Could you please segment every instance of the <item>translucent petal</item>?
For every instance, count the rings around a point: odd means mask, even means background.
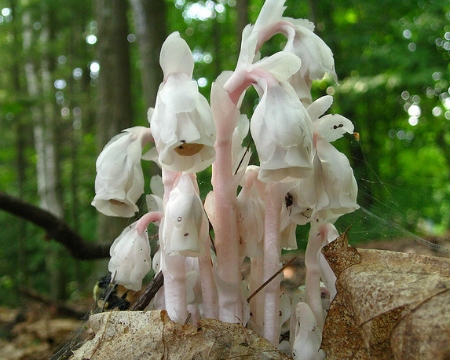
[[[170,192],[169,199],[165,208],[164,224],[162,234],[164,246],[167,254],[180,254],[186,256],[198,256],[204,251],[203,240],[199,238],[204,215],[202,203],[196,192],[189,174],[183,173],[180,178],[178,183],[174,189]]]
[[[311,105],[307,107],[307,110],[310,116],[312,121],[314,122],[328,110],[331,106],[333,102],[333,97],[329,95],[327,95],[319,98],[314,101]]]
[[[332,142],[342,137],[346,133],[352,134],[354,130],[354,126],[352,122],[348,119],[340,115],[334,114],[326,115],[317,120],[314,124],[314,132],[320,134],[321,138],[322,137],[329,142]]]
[[[107,269],[113,274],[115,282],[131,290],[136,291],[140,290],[142,285],[142,280],[149,271],[151,267],[150,248],[148,239],[148,235],[146,231],[141,234],[138,233],[135,227],[136,223],[133,224],[124,229],[120,236],[115,240],[110,249],[111,258]]]
[[[194,63],[191,50],[185,41],[179,36],[181,35],[177,32],[170,34],[163,44],[160,55],[160,64],[164,74],[165,79],[170,73],[181,72],[192,78]]]
[[[285,1],[275,0],[266,0],[262,8],[261,9],[257,19],[255,23],[255,31],[261,31],[268,27],[273,26],[274,23],[278,22],[281,18],[283,13],[287,6],[283,6]]]
[[[272,74],[279,81],[285,81],[299,70],[301,64],[301,60],[294,54],[283,51],[274,54],[259,61],[252,66],[254,68],[262,68],[266,70]]]

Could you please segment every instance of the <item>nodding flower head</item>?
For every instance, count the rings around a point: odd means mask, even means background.
[[[198,256],[203,253],[204,249],[203,233],[202,230],[207,230],[207,222],[202,203],[196,191],[190,174],[186,173],[182,173],[176,186],[169,194],[169,198],[165,207],[164,217],[162,223],[162,245],[168,255],[174,254],[178,254],[186,256]]]
[[[136,202],[144,191],[144,179],[141,164],[142,148],[144,144],[152,139],[150,129],[143,127],[134,127],[123,131],[122,133],[114,137],[105,147],[99,156],[96,163],[97,173],[95,184],[95,190],[96,194],[92,202],[96,209],[104,214],[109,216],[132,217],[138,210]]]
[[[352,122],[341,115],[327,115],[320,117],[331,105],[333,100],[331,96],[323,96],[308,107],[308,112],[313,122],[313,148],[314,158],[313,162],[314,168],[313,174],[307,178],[299,180],[292,192],[294,200],[291,213],[291,217],[299,224],[305,224],[313,218],[319,220],[332,220],[358,209],[359,207],[356,202],[357,192],[357,184],[350,164],[345,155],[340,152],[330,143],[340,138],[346,133],[352,133],[354,128]]]
[[[178,172],[184,171],[189,172],[195,172],[202,171],[214,162],[215,154],[214,146],[215,138],[215,128],[210,107],[206,99],[199,93],[196,81],[192,80],[192,73],[194,64],[191,52],[185,41],[181,39],[179,33],[175,32],[168,37],[161,50],[160,63],[164,73],[164,80],[159,89],[154,110],[149,120],[158,153],[158,161],[162,167],[168,170]]]
[[[281,33],[288,39],[283,51],[289,52],[299,57],[302,64],[297,73],[292,76],[290,82],[296,91],[300,99],[304,100],[308,103],[312,102],[310,91],[312,81],[321,79],[327,72],[337,81],[332,51],[319,36],[314,33],[314,24],[305,19],[297,19],[281,17],[286,7],[284,6],[285,0],[267,0],[263,6],[254,27],[253,31],[258,33],[257,50],[266,41],[276,34]]]
[[[122,285],[128,289],[135,291],[141,290],[142,284],[142,280],[151,268],[152,262],[151,263],[150,248],[147,230],[139,232],[135,222],[123,230],[120,236],[115,240],[110,249],[110,254],[111,258],[109,262],[108,269],[112,274],[116,283]]]
[[[308,113],[290,85],[284,81],[270,86],[263,84],[264,93],[253,115],[251,122],[251,133],[255,143],[260,162],[259,179],[264,182],[291,181],[309,176],[312,170],[312,125]]]

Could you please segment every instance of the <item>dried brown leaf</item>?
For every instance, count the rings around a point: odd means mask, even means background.
[[[330,266],[337,277],[346,269],[352,266],[361,262],[361,258],[355,247],[349,246],[348,241],[348,228],[338,238],[322,248],[322,252],[327,260]]]
[[[290,359],[286,355],[281,353],[262,337],[238,324],[223,323],[219,321],[210,319],[203,319],[196,325],[183,325],[172,322],[165,311],[150,311],[146,312],[132,311],[120,311],[93,315],[89,320],[89,325],[95,334],[94,338],[86,343],[74,353],[73,359],[106,359],[110,360],[133,359],[239,359]]]
[[[324,254],[331,262],[330,266],[337,268],[338,279],[336,284],[338,293],[330,308],[324,330],[322,347],[327,353],[327,359],[450,359],[450,314],[449,310],[450,276],[450,259],[387,251],[358,249],[361,262],[348,266],[356,258],[355,251],[346,246],[346,236],[341,236],[340,242],[331,249],[325,249]],[[340,263],[339,255],[342,254],[344,265]]]

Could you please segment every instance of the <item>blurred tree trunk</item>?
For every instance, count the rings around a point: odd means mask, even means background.
[[[141,76],[143,93],[145,108],[154,107],[157,92],[160,84],[163,79],[162,71],[159,65],[159,54],[162,45],[167,36],[166,11],[166,5],[164,0],[130,0],[133,14],[134,22],[138,45],[140,60],[142,64],[141,71]]]
[[[97,117],[97,138],[98,152],[100,152],[109,140],[123,130],[132,126],[132,105],[131,98],[129,45],[127,39],[128,32],[127,11],[127,0],[96,0],[96,10],[98,29],[97,57],[100,67],[98,86]],[[121,218],[109,217],[99,214],[97,230],[97,241],[113,241],[123,230],[130,220]]]
[[[139,57],[142,65],[141,70],[142,93],[145,109],[145,113],[141,115],[144,123],[147,118],[147,111],[149,107],[154,107],[159,86],[163,79],[163,75],[162,70],[159,64],[159,56],[161,47],[167,36],[166,7],[165,0],[130,0],[133,15],[139,53]],[[160,171],[156,163],[150,162],[148,166],[149,175],[151,176],[159,173]]]
[[[241,0],[236,2],[236,8],[238,16],[237,21],[237,33],[239,38],[241,38],[242,34],[242,32],[245,27],[249,22],[249,1],[247,0]]]
[[[25,152],[29,142],[30,128],[27,124],[24,116],[16,115],[15,119],[16,149],[16,163],[17,181],[18,197],[23,201],[25,190],[25,170],[28,165]],[[27,263],[26,245],[27,227],[27,222],[22,219],[18,219],[17,224],[17,261],[18,259],[17,284],[20,287],[29,286],[28,281],[29,281]],[[12,63],[12,73],[14,95],[19,98],[25,95],[23,87],[20,81],[21,68],[24,64],[18,60]],[[15,54],[19,54],[22,49],[22,44],[20,34],[20,28],[21,24],[18,20],[12,30],[13,39],[12,43]],[[14,0],[10,1],[12,13],[17,16],[18,3]]]
[[[56,128],[56,109],[54,101],[52,78],[52,68],[54,60],[49,49],[53,34],[51,27],[54,23],[51,18],[51,13],[46,3],[41,3],[40,20],[41,28],[39,39],[33,39],[33,22],[31,10],[27,7],[28,2],[24,0],[23,25],[23,45],[27,58],[25,62],[25,71],[28,93],[32,104],[30,108],[33,125],[34,140],[37,159],[36,165],[38,188],[38,193],[40,200],[40,207],[50,212],[59,218],[63,219],[63,212],[58,150],[58,143],[55,136]],[[64,278],[65,268],[62,264],[62,249],[54,244],[49,243],[46,250],[46,264],[49,275],[50,294],[53,300],[65,298]],[[36,40],[39,45],[39,53],[34,55],[32,45]]]

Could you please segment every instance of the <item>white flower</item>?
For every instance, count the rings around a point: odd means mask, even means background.
[[[191,78],[194,64],[191,52],[185,41],[181,39],[179,33],[175,32],[166,39],[161,50],[160,63],[164,73],[164,81],[159,88],[154,111],[149,112],[149,119],[157,150],[159,155],[158,160],[161,166],[168,170],[179,172],[183,171],[190,172],[202,171],[214,161],[215,153],[213,145],[215,140],[215,128],[210,107],[206,99],[199,93],[197,83]]]
[[[309,103],[311,99],[310,90],[312,80],[321,79],[327,72],[337,81],[334,65],[334,61],[332,52],[322,39],[314,33],[314,24],[305,19],[296,19],[281,17],[285,9],[284,4],[285,0],[267,0],[263,6],[254,27],[253,31],[258,34],[257,48],[277,33],[281,33],[287,38],[287,42],[283,50],[294,54],[300,58],[302,64],[298,72],[295,73],[289,81],[296,91],[300,99],[305,100]]]
[[[283,21],[291,25],[282,25],[285,29],[288,39],[284,51],[288,51],[298,56],[302,61],[302,65],[299,71],[302,76],[310,80],[320,80],[327,72],[337,81],[334,65],[333,55],[331,50],[321,38],[314,33],[314,25],[306,19],[300,19],[282,18]]]
[[[255,143],[260,162],[259,179],[264,182],[291,181],[308,176],[312,170],[312,128],[311,121],[307,112],[290,85],[285,82],[269,86],[262,81],[262,86],[264,93],[253,115],[251,122],[251,133]]]
[[[287,194],[280,214],[280,245],[282,249],[289,250],[295,250],[298,248],[297,241],[296,233],[297,223],[293,222],[289,214],[289,209],[288,205],[291,200],[290,195]]]
[[[313,122],[314,152],[314,173],[309,177],[298,181],[294,189],[289,192],[293,198],[293,205],[291,209],[291,217],[299,224],[305,224],[313,218],[322,220],[327,219],[331,221],[344,214],[352,212],[360,207],[356,204],[357,190],[357,185],[352,169],[346,156],[338,151],[329,143],[340,138],[346,133],[352,133],[354,128],[351,121],[339,115],[327,115],[320,117],[332,104],[332,96],[324,96],[316,101],[307,108]]]
[[[139,210],[135,203],[144,192],[144,181],[143,174],[140,162],[141,158],[143,145],[151,139],[150,129],[143,127],[134,127],[123,131],[122,133],[114,137],[105,147],[99,156],[96,163],[97,173],[95,184],[95,190],[96,194],[92,202],[96,209],[106,215],[111,216],[131,217]]]
[[[164,217],[161,223],[162,229],[162,241],[165,251],[168,255],[175,254],[186,256],[199,256],[204,250],[203,231],[207,231],[207,222],[201,201],[196,191],[190,174],[186,173],[182,173],[177,184],[174,189],[170,192],[168,201],[165,207]]]
[[[115,240],[110,249],[110,254],[111,258],[107,269],[112,273],[115,283],[122,285],[128,289],[135,291],[141,290],[142,284],[142,280],[151,268],[152,263],[150,253],[150,245],[148,239],[148,234],[146,230],[141,233],[137,231],[136,222],[124,229],[120,236]]]
[[[322,337],[321,331],[317,324],[314,314],[308,304],[299,301],[295,308],[295,316],[297,320],[295,334],[295,338],[292,351],[292,355],[295,360],[321,360],[325,358],[325,352],[320,349]]]
[[[257,83],[262,79],[269,83],[281,82],[286,81],[299,70],[302,61],[295,55],[285,51],[280,51],[270,56],[259,60],[259,55],[257,52],[257,45],[258,33],[254,31],[250,24],[243,31],[241,49],[235,71],[228,78],[224,85],[224,89],[229,92],[229,96],[235,104],[239,104],[246,89],[253,84],[259,91]]]

